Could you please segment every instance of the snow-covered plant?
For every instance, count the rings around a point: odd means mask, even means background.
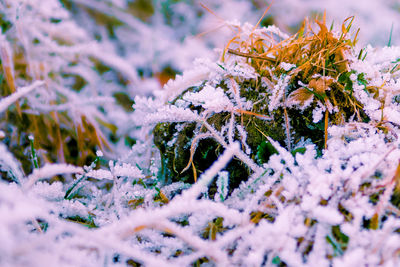
[[[153,104],[153,112],[146,115],[139,110],[148,109],[149,105],[141,105],[139,98],[134,106],[142,123],[158,123],[154,130],[154,142],[160,150],[162,165],[162,178],[164,182],[179,181],[191,182],[196,180],[197,172],[204,172],[230,142],[239,141],[244,149],[242,154],[227,167],[236,173],[229,176],[232,188],[236,187],[252,173],[256,170],[255,163],[266,163],[274,150],[267,138],[272,138],[293,153],[304,150],[304,144],[315,143],[319,149],[326,148],[329,124],[340,125],[353,121],[368,122],[382,128],[384,121],[368,112],[372,102],[379,110],[379,98],[371,93],[376,89],[364,72],[351,69],[350,65],[360,60],[354,56],[356,37],[351,38],[349,31],[354,18],[350,18],[342,24],[342,32],[335,32],[327,29],[324,21],[318,22],[319,31],[313,30],[307,20],[298,33],[290,37],[275,27],[259,28],[246,24],[238,28],[238,34],[229,41],[223,52],[221,61],[199,61],[196,66],[196,71],[189,72],[167,84],[164,90]],[[388,104],[397,93],[392,91],[388,95]]]
[[[242,211],[254,228],[245,234],[239,231],[242,226],[226,226],[218,215],[206,228],[212,241],[220,233],[221,243],[230,230],[240,232],[229,246],[232,252],[228,262],[240,265],[287,264],[291,266],[342,264],[350,265],[354,256],[343,256],[361,245],[350,245],[355,236],[344,230],[349,225],[356,225],[358,234],[381,229],[389,217],[396,221],[389,234],[396,240],[398,205],[398,161],[394,155],[398,152],[396,110],[398,92],[395,85],[396,49],[391,49],[391,58],[385,58],[390,65],[383,67],[368,63],[364,53],[355,50],[356,35],[350,39],[349,32],[353,18],[349,18],[342,26],[342,32],[328,31],[324,21],[318,22],[319,32],[306,23],[296,35],[289,37],[274,27],[259,29],[248,24],[238,28],[239,32],[226,46],[221,61],[212,62],[204,60],[197,61],[196,69],[169,83],[154,102],[137,100],[134,106],[139,115],[136,119],[145,125],[158,123],[154,130],[154,142],[160,150],[162,165],[158,180],[167,184],[175,181],[196,182],[193,188],[200,184],[231,147],[240,144],[233,152],[234,157],[218,168],[229,174],[230,195],[224,203],[229,207]],[[201,190],[204,199],[213,198],[220,201],[225,198],[221,192],[222,182],[220,174],[218,179]],[[357,221],[356,214],[359,210],[350,208],[349,202],[358,207],[362,198],[365,206]],[[383,259],[375,255],[364,262],[377,263]],[[384,89],[376,84],[385,84],[384,79],[393,85]],[[363,251],[356,260],[365,259],[367,254]],[[399,249],[398,244],[389,248],[392,253]],[[397,255],[386,259],[397,261]]]
[[[211,53],[208,47],[224,38],[223,34],[205,41],[190,41],[172,30],[193,31],[211,15],[188,9],[192,1],[61,0],[0,1],[2,32],[0,46],[2,74],[0,109],[2,116],[0,127],[0,266],[7,266],[365,266],[398,266],[400,259],[400,212],[399,73],[400,49],[396,47],[356,49],[356,36],[349,33],[353,18],[345,21],[339,32],[327,28],[325,20],[304,24],[296,35],[287,34],[275,26],[261,27],[235,21],[222,22],[236,33],[219,52],[220,59],[191,59],[197,53]],[[208,6],[231,15],[249,10],[250,2],[219,0]],[[160,88],[168,75],[184,69],[183,73]],[[106,144],[118,155],[113,158]]]
[[[112,127],[111,121],[107,115],[107,106],[114,105],[114,100],[112,96],[112,87],[105,82],[96,71],[95,66],[99,49],[99,45],[88,38],[86,32],[70,19],[70,14],[64,9],[58,1],[49,1],[42,5],[40,1],[1,1],[0,6],[3,29],[0,39],[2,75],[1,94],[12,99],[9,104],[16,104],[7,109],[2,109],[1,129],[4,131],[7,145],[20,161],[25,172],[30,172],[30,162],[25,150],[31,145],[27,137],[32,134],[35,138],[34,144],[42,162],[68,162],[78,164],[82,164],[93,158],[97,148],[106,149],[111,147],[108,136],[110,130],[103,126]],[[103,105],[103,111],[99,110],[98,105]]]

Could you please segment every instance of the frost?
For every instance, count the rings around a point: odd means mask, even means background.
[[[89,171],[86,175],[89,177],[97,179],[104,179],[113,180],[113,176],[111,172],[107,170],[91,170],[93,171]]]
[[[218,189],[216,196],[217,199],[215,200],[218,201],[222,202],[224,201],[226,197],[228,192],[229,178],[229,173],[225,171],[223,171],[218,173],[217,184],[217,191]]]
[[[44,84],[44,82],[42,81],[36,81],[31,85],[26,87],[20,88],[16,92],[11,95],[4,98],[0,101],[0,113],[4,112],[8,107],[20,98],[27,94],[31,91]]]
[[[190,110],[191,109],[179,108],[175,106],[167,106],[157,110],[156,113],[147,115],[142,122],[143,123],[145,124],[159,122],[177,122],[192,121],[197,119],[197,114]]]
[[[320,106],[313,110],[313,121],[314,123],[318,123],[323,117],[323,113],[325,110],[325,108],[324,107],[320,105]]]
[[[291,37],[276,26],[256,28],[245,20],[256,23],[263,11],[259,1],[208,1],[209,13],[187,1],[145,1],[151,13],[136,6],[137,1],[117,0],[74,0],[68,1],[0,0],[1,19],[0,52],[2,71],[2,83],[0,145],[0,266],[198,266],[398,266],[400,248],[398,190],[399,183],[400,85],[398,36],[394,33],[391,47],[379,48],[366,46],[360,55],[358,46],[349,50],[345,93],[337,101],[348,94],[358,101],[346,103],[350,113],[343,115],[341,110],[324,98],[335,90],[337,84],[301,98],[305,84],[293,82],[297,66],[286,59],[270,69],[263,67],[263,59],[252,58],[250,48],[238,41],[246,38],[257,44],[259,35],[272,47]],[[274,22],[286,29],[298,27],[297,20],[312,12],[327,10],[327,21],[343,21],[344,9],[359,14],[354,23],[368,24],[360,34],[361,39],[387,43],[391,21],[400,18],[395,3],[369,0],[362,4],[349,1],[304,1],[282,0],[275,3],[268,12]],[[207,153],[219,154],[206,170],[197,172],[197,181],[179,181],[168,184],[162,178],[176,173],[181,176],[183,169],[166,170],[168,158],[163,146],[172,146],[183,141],[184,152],[208,160]],[[316,133],[325,127],[324,114],[328,115],[326,148],[315,144],[314,136],[288,139],[286,145],[262,134],[266,129],[259,122],[286,123],[279,134],[295,133],[291,124],[304,122],[284,117],[295,109],[300,110],[308,126],[314,124]],[[272,152],[262,164],[256,162],[254,154],[262,141],[268,141]],[[154,126],[170,123],[167,143],[157,142]],[[229,167],[234,160],[248,173],[235,188],[231,178],[237,170]],[[201,156],[195,148],[207,138],[217,146]],[[230,37],[232,48],[245,56],[236,56],[224,50]],[[256,89],[260,99],[247,99],[241,94]],[[254,112],[258,104],[266,113],[279,112],[276,122],[271,115]],[[257,132],[248,131],[244,116],[257,126]],[[34,152],[40,160],[38,168],[28,161]],[[186,173],[198,170],[197,162],[184,162],[189,164]],[[195,125],[187,135],[180,135],[188,124]],[[364,120],[359,120],[352,106],[358,106]],[[264,72],[274,71],[269,81],[262,76]],[[213,122],[213,114],[223,118],[219,124]],[[273,61],[279,58],[273,53],[265,55]],[[260,63],[260,69],[255,69],[250,62]],[[342,117],[343,121],[335,125],[333,119]],[[182,158],[176,153],[172,165]],[[306,79],[321,79],[321,74]],[[188,35],[206,32],[195,37]],[[223,50],[225,59],[219,59]],[[257,143],[252,150],[250,142]]]
[[[3,172],[8,172],[8,175],[14,180],[18,183],[21,183],[23,175],[21,168],[19,163],[14,157],[8,150],[6,146],[2,143],[0,143],[0,170]]]
[[[114,175],[119,176],[131,177],[136,178],[144,178],[144,176],[140,170],[136,167],[128,163],[122,163],[122,165],[115,165],[113,171],[114,171]]]
[[[354,73],[352,74],[351,74],[349,78],[350,78],[350,80],[354,82],[357,81],[357,77]]]
[[[315,218],[318,218],[319,222],[323,223],[327,223],[333,225],[341,224],[343,221],[343,216],[335,209],[337,208],[327,208],[319,206],[318,206],[312,210],[313,216],[315,216]]]
[[[280,66],[286,71],[288,72],[289,71],[293,69],[294,68],[296,68],[296,66],[297,65],[284,62],[281,62]]]
[[[283,97],[286,89],[289,83],[290,77],[289,75],[283,75],[278,81],[278,82],[272,90],[271,88],[272,93],[269,105],[268,107],[269,111],[272,111],[280,106]]]
[[[200,105],[202,106],[211,112],[215,112],[218,113],[224,111],[228,111],[232,110],[232,104],[221,88],[215,88],[211,86],[207,85],[197,93],[188,93],[183,96],[183,99],[192,103],[195,105]]]
[[[46,165],[39,169],[34,169],[33,173],[28,176],[27,179],[23,185],[24,189],[29,189],[35,183],[39,180],[41,179],[50,178],[54,176],[59,174],[72,173],[82,173],[83,169],[79,167],[71,166],[73,165],[61,164],[48,164],[50,165]]]
[[[239,77],[242,79],[254,79],[258,76],[257,75],[254,69],[248,64],[240,62],[233,62],[227,66],[227,72],[228,74],[233,76],[234,77]]]
[[[208,77],[209,73],[209,69],[207,67],[199,66],[200,67],[195,70],[185,72],[182,76],[177,76],[174,80],[170,80],[165,86],[164,90],[165,94],[164,99],[167,100],[172,100],[187,88],[191,86],[197,85],[199,84]]]

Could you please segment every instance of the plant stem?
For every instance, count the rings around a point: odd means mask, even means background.
[[[34,139],[33,135],[29,135],[28,140],[29,138],[30,143],[32,158],[33,163],[34,167],[34,168],[38,169],[39,168],[37,156],[36,151],[34,147]]]

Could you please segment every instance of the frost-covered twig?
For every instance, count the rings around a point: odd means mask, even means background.
[[[35,81],[34,83],[28,86],[22,87],[17,89],[17,91],[10,95],[4,98],[0,101],[0,113],[4,112],[6,109],[20,98],[26,95],[33,90],[45,84],[44,83],[43,81]]]
[[[73,173],[77,173],[82,174],[84,170],[80,167],[78,167],[66,164],[48,164],[38,169],[34,169],[32,173],[27,178],[23,185],[24,190],[29,190],[38,180],[46,178],[50,178],[56,175]]]

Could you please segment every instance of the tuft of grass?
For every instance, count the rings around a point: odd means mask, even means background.
[[[32,168],[30,159],[25,155],[24,151],[30,149],[32,153],[34,164],[34,168],[38,168],[38,164],[39,160],[46,162],[65,162],[77,165],[81,165],[86,164],[95,158],[95,151],[99,148],[103,150],[111,150],[103,131],[95,123],[91,121],[84,115],[74,119],[69,112],[63,111],[50,111],[47,113],[40,113],[30,106],[29,101],[19,101],[9,108],[0,120],[0,122],[7,138],[6,142],[10,150],[22,164],[25,173],[30,173]],[[30,82],[35,79],[42,79],[45,77],[31,77],[28,70],[30,67],[27,60],[19,47],[10,47],[4,46],[0,48],[1,69],[3,69],[3,73],[0,80],[0,95],[5,97],[15,92],[17,87],[17,80],[23,80],[26,82]],[[66,96],[58,95],[56,99],[49,103],[53,105],[63,104],[67,102]],[[57,75],[53,73],[48,78],[58,79]],[[30,136],[35,136],[34,140],[30,140]]]
[[[306,18],[297,33],[285,39],[253,29],[246,39],[242,39],[240,32],[228,42],[225,51],[234,56],[245,58],[247,63],[253,67],[263,80],[269,84],[267,91],[273,94],[273,88],[278,82],[279,77],[290,76],[290,82],[283,95],[283,111],[285,119],[288,150],[290,150],[290,142],[291,136],[289,121],[289,109],[305,110],[315,108],[317,102],[322,104],[325,110],[324,123],[324,147],[326,148],[328,124],[342,125],[354,114],[359,122],[366,119],[362,112],[363,105],[353,96],[352,81],[348,78],[355,72],[350,69],[348,55],[354,47],[357,41],[358,30],[351,39],[349,34],[355,17],[348,17],[343,23],[339,34],[334,34],[332,30],[327,28],[325,14],[322,21],[314,20],[319,29],[317,33]],[[253,108],[256,113],[274,117],[267,109],[261,109],[255,106]],[[365,79],[359,74],[358,83],[364,83]],[[284,67],[289,64],[293,66],[289,70]],[[226,57],[224,53],[222,57],[223,62]],[[306,112],[305,117],[311,114]]]

